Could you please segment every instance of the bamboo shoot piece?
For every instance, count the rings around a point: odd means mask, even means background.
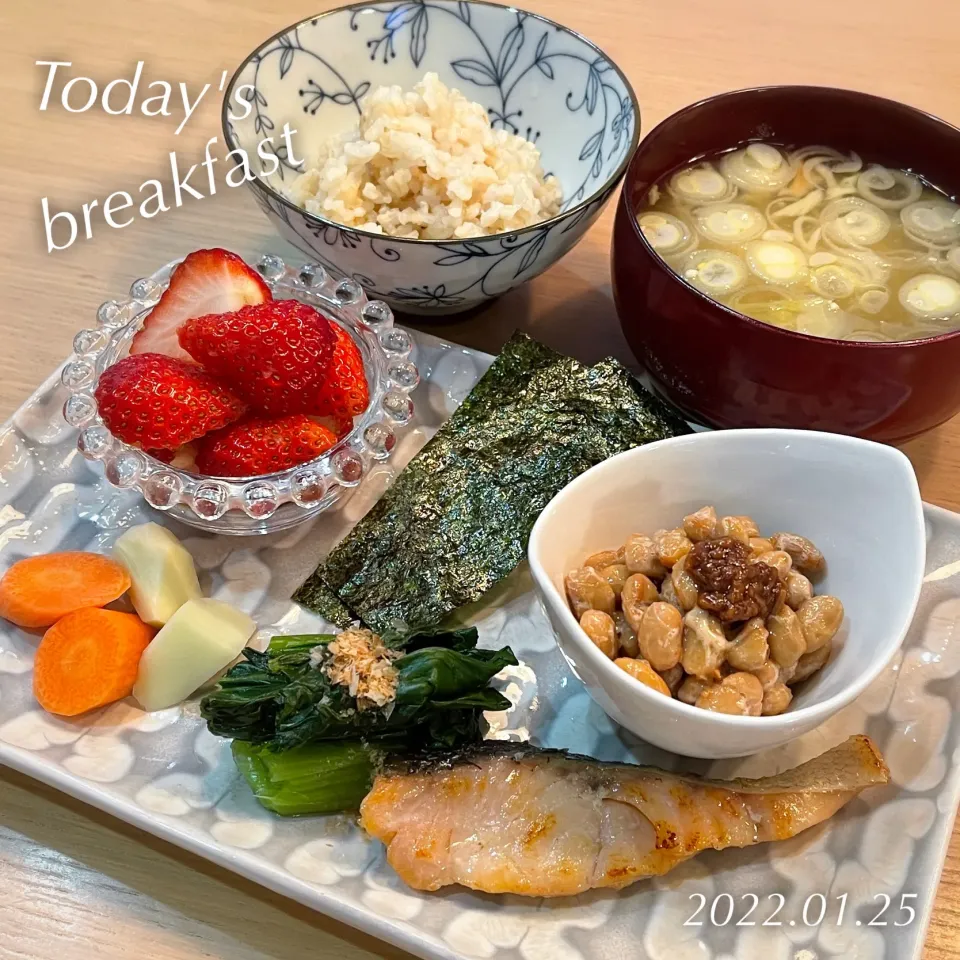
[[[114,547],[114,557],[129,573],[131,580],[130,596],[137,613],[143,622],[161,628],[186,601],[202,597],[193,558],[172,532],[156,523],[148,523],[131,528],[119,537]]]
[[[178,704],[237,658],[256,629],[256,624],[248,615],[225,603],[212,599],[191,599],[181,606],[148,646],[141,659],[133,694],[145,710],[154,711]]]

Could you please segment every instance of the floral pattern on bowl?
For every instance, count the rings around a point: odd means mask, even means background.
[[[402,0],[397,3],[352,5],[304,21],[279,33],[253,52],[234,75],[224,99],[223,122],[227,143],[257,157],[257,145],[272,137],[260,150],[271,155],[276,172],[250,182],[256,200],[284,237],[338,276],[351,278],[394,308],[420,314],[453,313],[469,309],[539,274],[570,250],[593,223],[620,180],[639,139],[639,112],[634,92],[618,67],[588,40],[548,19],[513,8],[466,0]],[[428,70],[486,107],[493,126],[526,136],[540,147],[544,168],[560,179],[564,207],[558,216],[515,232],[458,241],[406,240],[348,228],[305,211],[285,198],[285,190],[326,139],[356,124],[362,98],[370,89],[393,83],[409,90]],[[292,130],[293,157],[280,136],[285,124]]]
[[[312,306],[339,323],[354,339],[362,355],[370,389],[370,402],[365,412],[355,419],[353,430],[320,458],[275,474],[236,481],[208,477],[169,465],[115,438],[98,415],[94,392],[100,373],[127,353],[130,341],[167,286],[175,261],[131,285],[130,299],[107,301],[99,307],[97,327],[82,330],[74,337],[74,352],[61,371],[61,383],[70,393],[63,405],[64,421],[79,430],[77,447],[88,460],[101,462],[107,480],[116,487],[138,489],[149,505],[191,526],[222,534],[245,535],[269,533],[292,526],[333,507],[349,489],[359,486],[373,463],[390,458],[399,434],[413,417],[413,405],[409,395],[419,382],[419,373],[410,358],[413,347],[409,334],[394,325],[392,312],[385,303],[368,300],[356,281],[332,278],[319,264],[288,267],[280,257],[267,254],[255,265],[277,299],[294,298]]]

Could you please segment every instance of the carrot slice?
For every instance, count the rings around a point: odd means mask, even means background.
[[[156,631],[142,622],[136,615],[92,607],[70,613],[47,630],[38,646],[34,663],[34,696],[47,712],[65,716],[74,716],[130,695],[137,675],[140,658]]]
[[[98,554],[83,552],[59,552],[31,557],[15,562],[0,580],[0,616],[20,626],[31,628],[50,626],[68,613],[88,607],[101,607],[119,598],[131,585],[129,574],[119,563]]]

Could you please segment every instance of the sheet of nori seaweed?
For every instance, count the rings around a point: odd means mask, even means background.
[[[534,522],[555,493],[588,468],[628,448],[690,431],[682,419],[651,394],[618,362],[609,358],[590,368],[519,333],[512,338],[464,402],[401,473],[390,488],[297,592],[294,599],[340,625],[357,618],[376,631],[430,629],[459,607],[476,600],[521,563]]]

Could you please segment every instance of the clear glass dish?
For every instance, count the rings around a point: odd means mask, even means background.
[[[254,265],[277,299],[295,299],[315,307],[342,326],[356,342],[362,355],[369,386],[370,402],[366,412],[355,418],[353,430],[322,457],[279,473],[249,478],[213,478],[169,465],[114,437],[98,415],[94,392],[101,372],[128,354],[130,341],[169,283],[175,260],[148,277],[133,282],[128,299],[107,301],[98,308],[97,326],[79,331],[73,342],[74,352],[62,370],[62,382],[70,393],[62,411],[67,423],[79,428],[78,449],[88,460],[101,462],[106,479],[116,487],[138,489],[148,504],[195,528],[226,535],[257,535],[285,529],[328,510],[362,482],[373,462],[387,460],[395,447],[397,435],[412,419],[413,405],[409,395],[419,382],[418,369],[410,359],[412,340],[404,330],[395,327],[392,312],[385,303],[369,300],[355,281],[332,279],[320,265],[287,266],[278,255],[265,255]]]

